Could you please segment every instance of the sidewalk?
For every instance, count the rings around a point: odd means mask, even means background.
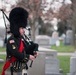
[[[74,54],[75,53],[57,53],[58,56],[70,56]],[[0,56],[2,54],[4,54],[5,56],[6,52],[0,52]]]
[[[75,53],[57,53],[58,56],[71,56]]]
[[[6,52],[0,52],[0,54],[6,54]]]

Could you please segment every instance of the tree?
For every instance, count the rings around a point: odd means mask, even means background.
[[[32,36],[31,37],[34,42],[35,38],[35,34],[36,24],[38,21],[38,20],[40,13],[41,0],[20,0],[17,4],[17,6],[23,7],[28,10],[29,14],[29,21],[30,23],[28,24],[32,24],[29,26],[31,26],[32,32]]]
[[[59,0],[50,0],[48,1],[50,2],[46,2],[49,0],[15,0],[17,1],[17,4],[14,6],[15,5],[10,6],[13,8],[14,7],[17,5],[18,6],[25,8],[29,13],[29,23],[32,29],[32,40],[35,40],[35,31],[38,26],[37,24],[39,23],[39,16],[45,24],[43,25],[49,25],[50,24],[51,25],[51,22],[53,19],[54,18],[60,19],[62,22],[65,22],[66,18],[67,20],[68,18],[71,14],[71,4],[67,5],[65,4],[65,0],[63,0],[63,3],[62,1],[59,7],[58,3],[59,5]],[[49,27],[51,28],[52,26]],[[7,1],[9,0],[5,0]],[[55,4],[57,5],[54,5]],[[46,24],[47,23],[49,24]]]
[[[67,24],[67,28],[69,24],[68,23],[70,23],[70,17],[72,13],[72,10],[71,7],[72,5],[71,2],[70,3],[67,3],[67,4],[65,3],[66,0],[63,0],[64,1],[59,3],[58,0],[51,0],[51,3],[47,3],[47,0],[43,0],[44,1],[43,4],[45,6],[45,8],[43,8],[44,10],[43,10],[43,13],[41,17],[43,21],[44,21],[45,23],[51,23],[52,20],[53,20],[53,18],[56,18],[61,21],[58,23],[58,26],[59,28],[58,28],[58,31],[60,31],[59,29],[62,27],[62,30],[61,30],[63,32],[65,31],[65,23]],[[63,25],[63,26],[60,25]],[[59,6],[59,5],[61,5]],[[46,12],[46,11],[48,11]],[[61,23],[59,24],[59,23]],[[50,0],[49,0],[50,1]],[[55,5],[54,4],[55,4]],[[48,9],[49,8],[49,9]],[[51,24],[50,24],[51,25]],[[63,30],[63,31],[62,30]],[[61,35],[61,34],[60,35]]]
[[[63,22],[63,20],[67,20],[70,16],[72,13],[71,5],[67,5],[63,4],[64,5],[60,8],[58,18],[60,18]]]
[[[76,42],[75,38],[76,38],[75,36],[76,32],[76,0],[72,0],[72,8],[73,14],[72,12],[71,20],[70,20],[72,25],[73,33],[73,44],[76,48]]]
[[[64,21],[62,21],[58,23],[58,30],[57,31],[59,32],[59,36],[60,36],[64,33],[65,34],[68,27],[67,28],[67,24],[66,20]]]

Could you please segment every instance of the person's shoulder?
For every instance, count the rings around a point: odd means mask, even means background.
[[[15,40],[14,36],[10,36],[8,39],[9,44],[10,43],[14,43],[15,41]]]
[[[13,37],[12,35],[7,39],[10,40],[14,39],[14,35]]]

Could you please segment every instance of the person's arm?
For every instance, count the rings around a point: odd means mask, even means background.
[[[16,57],[18,60],[26,62],[28,60],[34,60],[36,58],[32,55],[28,54],[26,54],[19,52],[18,48],[14,40],[9,40],[7,44],[7,52],[8,50],[11,55],[12,56]],[[9,41],[14,41],[12,43]],[[28,48],[27,47],[27,49],[28,49]]]
[[[21,61],[25,61],[29,59],[29,55],[27,55],[23,53],[19,52],[18,48],[16,44],[15,40],[8,40],[7,47],[7,51],[9,51],[10,55],[15,57],[19,60]]]

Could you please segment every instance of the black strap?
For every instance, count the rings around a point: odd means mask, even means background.
[[[33,61],[34,60],[32,60],[29,67],[32,67]]]
[[[28,70],[28,65],[26,63],[26,70]]]
[[[24,73],[24,75],[27,75],[27,73]]]
[[[11,73],[11,75],[13,75],[13,67],[10,67]]]
[[[5,13],[4,13],[3,9],[0,9],[0,12],[1,10],[3,14],[4,14],[8,21],[9,21],[9,19]]]
[[[6,30],[5,39],[6,37],[6,43],[7,41],[7,27],[5,19],[5,16],[9,22],[9,19],[5,13],[4,13],[3,9],[0,9],[1,12],[2,10],[4,22]]]

